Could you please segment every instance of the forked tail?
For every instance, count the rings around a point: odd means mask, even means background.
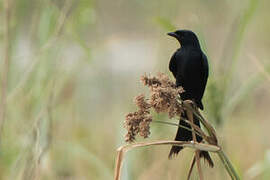
[[[189,129],[191,129],[191,126],[186,122],[182,120],[180,120],[179,123],[179,125],[183,126],[187,128],[189,128],[187,129],[186,129],[182,127],[178,127],[177,133],[175,139],[177,141],[191,141],[193,140],[192,135],[192,133]],[[212,166],[213,168],[214,164],[208,152],[206,151],[200,151],[200,158],[204,158],[208,163],[211,168]],[[184,148],[180,146],[172,146],[168,157],[170,160],[173,156],[177,156],[177,154]],[[194,116],[194,124],[200,127],[200,123],[198,119]],[[202,139],[200,136],[196,135],[196,140],[201,143]],[[187,119],[186,113],[185,113],[181,116],[185,119]]]

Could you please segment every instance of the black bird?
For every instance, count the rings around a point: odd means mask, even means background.
[[[171,71],[176,79],[176,85],[184,88],[185,92],[180,95],[183,100],[191,100],[196,103],[197,107],[203,110],[202,98],[204,93],[208,77],[208,63],[206,55],[202,51],[200,47],[199,41],[196,35],[192,31],[188,30],[178,30],[174,32],[168,33],[168,35],[176,38],[179,42],[181,46],[173,55],[170,61],[169,66],[170,71]],[[183,128],[179,127],[176,135],[175,140],[182,141],[192,141],[192,132]],[[213,162],[208,152],[204,151],[200,151],[200,157],[203,157],[209,163],[210,167],[213,167]],[[171,150],[169,154],[170,159],[173,155],[177,155],[183,147],[177,146],[172,146]],[[181,120],[180,119],[179,124],[186,127],[191,128],[189,124]],[[200,123],[198,119],[194,115],[194,123],[200,127]],[[202,138],[196,134],[196,138],[198,142],[202,142]],[[188,118],[185,111],[181,116],[186,119]]]

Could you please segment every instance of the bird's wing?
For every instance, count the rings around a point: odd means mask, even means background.
[[[195,100],[199,108],[203,110],[203,105],[201,101],[204,93],[207,81],[208,75],[208,66],[207,57],[200,51],[193,51],[187,53],[186,60],[184,57],[182,62],[183,68],[179,72],[177,76],[177,81],[178,79],[181,83],[185,91],[185,92],[181,94],[183,99],[186,100],[186,99]]]
[[[202,81],[203,79],[201,86],[201,90],[200,88],[201,92],[200,93],[201,95],[200,100],[201,98],[202,99],[205,89],[207,82],[209,72],[208,61],[206,56],[202,51]],[[204,108],[203,104],[202,104],[201,99],[199,103],[198,106],[201,107],[199,108],[203,110]]]
[[[171,58],[169,64],[169,69],[173,74],[176,79],[177,73],[177,64],[176,53],[178,52],[175,52]]]
[[[206,56],[203,52],[202,55],[202,60],[203,70],[203,74],[204,84],[206,85],[209,73],[209,70],[208,61]]]

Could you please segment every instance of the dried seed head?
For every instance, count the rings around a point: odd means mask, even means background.
[[[161,85],[161,83],[159,79],[155,77],[149,77],[145,75],[144,74],[141,78],[141,80],[145,86],[149,86],[149,87],[157,85]]]
[[[150,124],[152,121],[152,117],[150,114],[150,108],[152,107],[157,113],[164,112],[168,113],[170,119],[176,116],[180,117],[183,110],[179,94],[183,93],[184,91],[182,87],[176,87],[175,83],[169,79],[169,77],[159,72],[157,76],[147,76],[145,75],[141,77],[141,80],[145,86],[148,86],[150,90],[150,98],[148,101],[143,94],[138,95],[140,96],[135,97],[134,101],[139,110],[133,113],[129,113],[126,117],[125,123],[125,127],[128,132],[126,135],[126,142],[132,142],[135,140],[135,136],[138,134],[146,139],[150,134]]]
[[[140,95],[135,97],[134,101],[136,105],[140,110],[145,111],[149,111],[149,108],[151,108],[151,106],[145,99],[145,98],[144,94],[140,94]]]
[[[152,120],[152,118],[149,111],[145,111],[139,110],[139,111],[132,113],[128,113],[130,114],[126,115],[126,119],[124,125],[125,128],[127,129],[128,133],[127,133],[125,138],[126,142],[132,142],[135,140],[135,136],[138,134],[139,134],[145,138],[147,138],[150,133],[150,129],[149,125]]]
[[[139,126],[139,135],[145,138],[148,138],[150,134],[150,123],[152,120],[151,116],[150,118],[149,116],[149,120],[142,121]]]

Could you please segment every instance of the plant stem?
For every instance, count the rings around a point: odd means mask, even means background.
[[[190,142],[176,141],[155,141],[157,142],[140,143],[136,143],[122,146],[117,149],[117,156],[116,160],[115,173],[114,180],[120,180],[121,178],[121,171],[123,163],[125,153],[130,150],[135,148],[142,147],[157,145],[170,145],[186,147],[192,148],[198,150],[208,151],[212,152],[216,152],[220,151],[220,148],[217,146],[212,145],[208,145],[201,143]]]
[[[225,153],[221,150],[218,152],[217,152],[225,167],[233,180],[235,179],[236,180],[240,180],[240,178],[237,173],[232,164],[229,160]]]
[[[196,158],[196,154],[195,153],[190,167],[190,169],[188,175],[187,180],[191,180],[190,179],[192,172],[195,162]]]
[[[210,144],[219,146],[218,145],[218,143],[215,130],[214,129],[211,125],[211,124],[206,121],[200,113],[200,112],[192,107],[193,102],[188,100],[185,100],[183,104],[185,108],[189,111],[193,112],[193,114],[197,117],[206,128],[208,132],[209,135],[213,138],[213,142],[211,143]],[[233,180],[240,180],[239,176],[236,171],[233,167],[231,162],[230,162],[228,158],[222,150],[221,150],[217,152],[219,156],[219,157],[224,165],[227,171]]]
[[[197,130],[193,130],[190,128],[186,127],[179,124],[169,122],[163,121],[154,120],[151,122],[164,124],[177,126],[192,132],[194,131],[197,135],[203,138],[204,138],[202,134],[201,133],[196,131]]]
[[[205,139],[208,140],[209,144],[218,145],[218,141],[217,139],[215,130],[208,121],[204,119],[204,118],[197,109],[195,109],[190,105],[194,103],[193,102],[189,100],[186,100],[183,104],[184,107],[188,110],[192,111],[194,114],[200,121],[204,126],[205,127],[207,131],[210,136],[210,139]]]
[[[195,158],[196,162],[199,175],[200,179],[201,180],[203,180],[203,176],[201,168],[200,159],[199,155],[200,151],[198,150],[196,150],[195,153]],[[192,124],[194,124],[193,113],[191,110],[187,110],[187,116],[189,120]],[[194,142],[197,142],[196,136],[194,132],[194,128],[195,127],[191,126],[192,130],[192,137]]]

